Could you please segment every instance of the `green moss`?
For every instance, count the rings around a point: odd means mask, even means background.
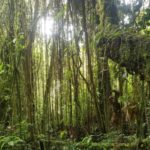
[[[150,72],[149,62],[150,58],[150,37],[146,35],[142,35],[131,30],[122,31],[116,27],[113,27],[107,26],[104,31],[96,35],[97,41],[97,47],[101,49],[101,51],[102,55],[106,54],[108,57],[117,63],[124,67],[126,67],[127,71],[132,74],[140,74],[142,77],[143,73],[145,77],[147,76],[146,74]]]

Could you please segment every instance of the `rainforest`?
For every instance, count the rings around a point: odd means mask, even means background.
[[[0,150],[150,150],[150,0],[0,0]]]

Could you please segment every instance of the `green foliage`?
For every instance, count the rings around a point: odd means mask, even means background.
[[[61,131],[59,136],[61,140],[62,139],[67,139],[67,137],[68,135],[66,130],[62,131]]]
[[[19,135],[23,137],[25,138],[23,139],[28,139],[29,137],[28,129],[29,125],[30,124],[26,122],[28,121],[24,120],[20,122],[21,123],[16,124],[16,129],[14,133],[14,135]]]
[[[84,138],[82,138],[84,139],[80,142],[88,145],[90,145],[92,141],[92,136],[88,136]]]
[[[61,7],[59,11],[60,12],[57,12],[56,16],[53,18],[57,21],[59,21],[63,18],[65,11],[65,9],[64,8],[66,7]]]
[[[145,34],[150,35],[150,8],[145,9],[147,10],[143,10],[145,11],[141,13],[137,20],[138,20],[137,23],[138,26],[142,33],[143,32]]]
[[[23,33],[19,33],[17,37],[18,38],[14,38],[13,42],[15,45],[16,52],[22,52],[23,51],[25,47],[24,40],[25,40],[24,35]]]
[[[0,120],[3,121],[4,121],[4,120],[6,116],[7,112],[9,112],[10,108],[9,103],[11,96],[11,85],[12,75],[10,71],[11,69],[10,65],[6,65],[0,62],[0,94],[1,92],[0,97],[0,108],[1,106],[0,114],[1,112]]]
[[[0,150],[2,150],[6,148],[8,148],[15,147],[17,144],[25,142],[19,137],[15,136],[0,136]]]
[[[97,13],[95,9],[91,11],[91,3],[97,3],[98,1],[85,1],[85,21],[82,12],[81,0],[63,1],[51,1],[49,5],[45,2],[39,2],[40,7],[38,12],[36,12],[32,2],[24,1],[16,2],[10,0],[10,5],[13,4],[14,8],[6,4],[8,11],[2,11],[2,16],[6,16],[4,24],[0,22],[0,54],[0,120],[3,124],[1,131],[6,127],[5,136],[0,136],[0,145],[1,149],[8,147],[14,147],[19,143],[23,142],[22,138],[26,141],[33,140],[33,145],[35,140],[45,141],[55,137],[61,140],[67,140],[68,134],[64,128],[68,125],[73,126],[78,125],[86,129],[91,130],[100,125],[103,115],[97,116],[95,107],[99,107],[98,113],[104,111],[104,124],[111,126],[109,123],[109,116],[106,109],[109,108],[108,95],[101,97],[98,87],[101,81],[104,80],[104,84],[100,85],[107,94],[111,93],[111,89],[115,89],[119,90],[120,86],[118,82],[121,81],[123,93],[118,99],[122,104],[129,102],[132,98],[140,100],[141,94],[140,89],[137,84],[131,84],[131,76],[127,76],[125,68],[121,69],[121,64],[126,63],[127,68],[133,66],[132,69],[138,65],[137,63],[134,67],[133,62],[140,62],[139,55],[145,60],[140,64],[144,63],[144,74],[146,74],[148,80],[150,74],[149,51],[148,45],[149,43],[149,37],[141,35],[137,30],[129,29],[124,30],[122,26],[112,26],[109,22],[118,22],[118,18],[116,13],[112,13],[115,7],[113,0],[100,1],[99,6],[100,25],[93,25]],[[69,139],[66,144],[72,149],[102,149],[111,149],[115,144],[118,145],[124,140],[124,145],[126,138],[128,143],[132,142],[134,138],[126,137],[120,133],[113,132],[96,137],[100,143],[94,143],[94,136],[86,136],[81,142],[71,144]],[[110,70],[112,88],[108,89],[109,78],[101,77],[98,75],[99,69],[97,63],[101,58],[100,67],[103,68],[105,56],[100,57],[95,56],[100,53],[106,53],[108,47],[108,53],[118,59],[115,65],[113,62],[109,63],[110,68],[107,68],[108,73]],[[150,10],[148,9],[142,13],[138,23],[139,30],[145,34],[149,34],[150,18]],[[40,22],[38,25],[38,19],[45,18],[45,26],[49,15],[54,20],[53,33],[51,38],[47,33],[41,38],[42,28]],[[122,16],[129,16],[132,12],[129,6],[124,8]],[[59,131],[47,132],[50,128],[58,128],[59,126],[63,127]],[[76,137],[77,131],[75,130],[70,137]],[[80,53],[76,54],[77,45],[79,45]],[[88,59],[86,49],[89,49],[90,55]],[[106,106],[101,105],[103,98]],[[47,11],[43,15],[41,8]],[[39,31],[34,30],[37,24]],[[89,36],[85,37],[86,29]],[[88,65],[89,60],[93,65]],[[102,7],[104,2],[106,9]],[[37,20],[33,18],[37,15]],[[6,22],[9,24],[5,27]],[[98,26],[99,32],[96,31]],[[129,72],[134,73],[130,69]],[[107,71],[102,69],[102,72]]]

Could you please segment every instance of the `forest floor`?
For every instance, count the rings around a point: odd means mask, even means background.
[[[148,137],[144,139],[137,139],[136,134],[130,135],[125,135],[120,132],[122,131],[113,131],[109,133],[105,134],[100,134],[88,135],[78,140],[71,138],[68,137],[65,131],[61,131],[55,134],[58,134],[54,136],[52,135],[47,136],[43,135],[38,135],[36,138],[36,145],[35,143],[36,150],[150,150],[150,136],[146,136]],[[0,150],[32,150],[33,141],[29,141],[28,139],[24,140],[14,135],[7,134],[9,135],[1,135],[0,138]]]
[[[95,135],[91,135],[84,137],[81,141],[77,141],[69,139],[61,139],[60,137],[51,139],[47,141],[46,139],[45,142],[46,143],[44,147],[51,147],[51,149],[56,150],[150,150],[150,136],[149,136],[146,138],[141,140],[136,138],[136,135],[126,135],[122,134],[119,132],[114,131],[107,134]],[[44,139],[43,142],[44,144]],[[48,150],[47,148],[46,150]]]

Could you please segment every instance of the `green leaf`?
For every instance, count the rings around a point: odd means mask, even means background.
[[[9,142],[8,143],[9,146],[14,146],[15,142],[14,144],[14,141],[11,141]]]

